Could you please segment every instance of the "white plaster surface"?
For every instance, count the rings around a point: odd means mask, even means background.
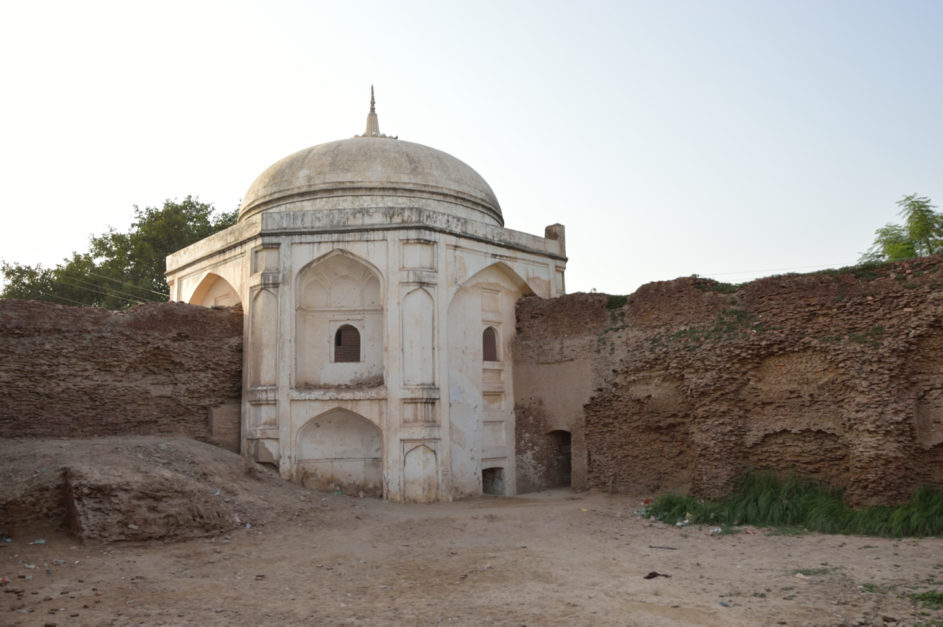
[[[504,494],[515,493],[513,386],[511,344],[515,330],[514,303],[525,292],[548,298],[562,293],[566,259],[563,226],[548,227],[549,238],[504,229],[501,210],[489,186],[470,167],[441,151],[393,139],[359,137],[301,151],[272,166],[258,178],[246,196],[238,224],[168,257],[168,276],[174,299],[206,305],[238,300],[246,312],[245,369],[241,451],[259,461],[276,464],[283,476],[318,487],[379,494],[394,501],[428,502],[481,494],[483,468],[500,468]],[[345,323],[359,329],[361,340],[360,362],[339,364],[334,358],[334,333]],[[482,333],[489,325],[498,333],[498,362],[482,361]]]

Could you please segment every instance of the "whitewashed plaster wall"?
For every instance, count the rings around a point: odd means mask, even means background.
[[[449,432],[452,478],[452,498],[482,494],[482,471],[488,469],[500,470],[504,494],[515,494],[514,423],[510,343],[515,330],[514,305],[521,294],[533,292],[525,282],[502,262],[481,270],[462,284],[450,303],[448,311],[448,378]],[[482,337],[485,330],[490,327],[497,333],[497,361],[483,361]]]
[[[215,236],[226,247],[214,254],[205,240],[168,258],[174,298],[210,304],[225,293],[215,276],[231,285],[246,310],[246,327],[242,449],[249,457],[278,466],[283,476],[319,488],[378,494],[395,501],[424,502],[481,494],[483,469],[501,469],[505,494],[514,494],[514,421],[510,345],[515,328],[514,303],[525,292],[547,297],[563,294],[562,226],[550,239],[435,215],[437,230],[421,223],[404,229],[412,213],[362,212],[267,212],[254,218],[262,227],[254,231],[240,225],[243,241],[225,232]],[[361,332],[361,362],[335,363],[331,350],[335,331],[348,322]],[[482,363],[481,333],[490,325],[499,337],[499,362]],[[332,224],[323,213],[336,213]]]

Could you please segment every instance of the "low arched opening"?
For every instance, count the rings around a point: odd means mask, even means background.
[[[562,487],[571,487],[572,481],[572,451],[571,432],[563,430],[553,430],[547,434],[549,441],[549,448],[547,476],[549,487],[557,488]]]

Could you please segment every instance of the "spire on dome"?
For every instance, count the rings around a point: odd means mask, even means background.
[[[370,109],[367,118],[365,133],[357,137],[378,137],[385,138],[390,137],[380,133],[377,114],[376,113],[375,106],[374,87],[371,85]],[[391,138],[396,139],[396,137]]]
[[[375,109],[374,87],[371,84],[371,89],[370,110],[368,114],[366,128],[364,136],[379,136],[380,134],[377,115]]]

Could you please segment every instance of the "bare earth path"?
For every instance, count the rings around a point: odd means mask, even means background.
[[[0,624],[28,625],[167,624],[479,624],[640,624],[754,625],[917,624],[943,620],[943,612],[922,608],[905,596],[913,592],[942,589],[933,578],[943,579],[943,539],[895,540],[824,535],[770,536],[764,531],[717,536],[704,527],[674,528],[636,517],[639,498],[555,491],[515,498],[483,498],[449,504],[401,506],[376,500],[322,495],[290,485],[273,503],[272,521],[213,537],[170,543],[79,544],[66,535],[45,536],[46,544],[31,544],[22,535],[0,549],[0,575],[11,579],[3,588]],[[643,578],[653,570],[671,577]]]

